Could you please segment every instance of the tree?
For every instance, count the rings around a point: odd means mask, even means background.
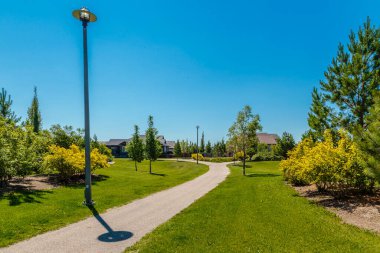
[[[371,108],[370,113],[368,117],[368,125],[367,130],[362,132],[361,136],[358,139],[358,143],[361,150],[363,150],[367,157],[366,158],[367,163],[372,170],[376,176],[378,181],[380,182],[380,92],[375,99],[375,105]]]
[[[83,130],[79,129],[76,130],[78,131],[74,131],[72,126],[64,126],[63,128],[58,124],[56,125],[51,126],[50,131],[52,135],[53,141],[54,144],[61,147],[68,149],[72,145],[74,144],[80,147],[80,148],[84,148],[84,143]]]
[[[346,50],[342,44],[339,45],[337,55],[333,60],[324,75],[326,80],[320,82],[326,100],[339,110],[335,115],[339,120],[339,126],[344,127],[352,133],[356,133],[366,128],[366,117],[369,113],[369,109],[373,104],[373,93],[379,89],[380,81],[380,31],[377,27],[372,26],[369,17],[363,26],[359,28],[356,35],[352,30],[349,36],[349,42]]]
[[[205,145],[204,132],[202,132],[202,134],[201,139],[199,152],[203,154],[205,151]]]
[[[134,133],[132,137],[132,139],[128,145],[127,149],[129,157],[135,162],[135,169],[137,172],[137,162],[139,163],[143,161],[144,157],[144,147],[143,142],[140,137],[139,132],[139,128],[136,124],[134,127]]]
[[[33,130],[36,134],[37,133],[42,129],[42,121],[41,114],[39,108],[39,102],[37,94],[37,87],[34,87],[34,95],[31,106],[29,107],[28,112],[28,121],[27,119],[28,124],[32,125],[33,126]]]
[[[310,132],[308,133],[312,138],[314,140],[322,140],[324,135],[325,130],[333,128],[333,116],[331,108],[327,107],[325,101],[326,99],[323,94],[318,92],[319,91],[314,87],[312,94],[312,104],[310,110],[308,114],[308,124],[310,128]]]
[[[208,155],[211,155],[212,153],[212,146],[210,141],[208,141],[206,146],[205,151]]]
[[[150,164],[149,163],[150,169],[150,174],[152,174],[152,164],[151,166],[152,161],[156,161],[160,155],[162,151],[162,148],[156,137],[158,132],[154,127],[153,118],[154,117],[150,115],[148,118],[148,128],[146,131],[145,150],[146,158],[149,160]]]
[[[174,155],[176,158],[177,156],[177,161],[179,156],[180,158],[182,155],[181,146],[179,141],[178,139],[174,146]]]
[[[180,143],[180,145],[182,153],[183,156],[186,157],[190,156],[189,154],[191,153],[189,148],[189,144],[188,140],[184,141],[186,140],[182,140]]]
[[[257,140],[256,132],[262,129],[262,126],[260,124],[260,120],[259,115],[253,115],[252,110],[250,106],[246,105],[243,110],[238,113],[237,118],[233,125],[229,128],[229,138],[237,138],[238,145],[240,150],[243,151],[243,175],[246,175],[246,151],[249,146]]]
[[[288,158],[288,151],[292,150],[295,146],[295,141],[293,137],[290,133],[284,132],[281,138],[277,139],[277,144],[274,149],[275,155],[280,156],[286,159]]]
[[[21,118],[16,116],[14,111],[11,110],[11,107],[13,103],[13,99],[12,101],[10,94],[9,96],[4,88],[2,88],[2,92],[0,94],[0,116],[7,120],[7,122],[13,122],[17,123]]]

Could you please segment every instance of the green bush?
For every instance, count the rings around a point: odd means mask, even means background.
[[[227,162],[231,162],[233,161],[233,157],[205,157],[204,160],[205,161],[218,163]]]
[[[275,155],[274,152],[270,151],[261,151],[254,155],[251,159],[253,161],[278,161],[282,160],[283,157],[281,156]]]

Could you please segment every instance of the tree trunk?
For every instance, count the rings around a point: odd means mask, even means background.
[[[152,170],[151,161],[150,159],[150,174],[152,174]]]
[[[137,171],[137,161],[135,161],[135,171]]]
[[[243,152],[243,174],[245,177],[246,173],[246,152],[244,147]]]

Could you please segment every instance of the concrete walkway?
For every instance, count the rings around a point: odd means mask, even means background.
[[[177,186],[154,194],[121,207],[110,209],[106,213],[99,215],[95,209],[91,209],[95,216],[55,231],[48,232],[5,248],[0,249],[0,252],[6,253],[10,252],[14,253],[35,252],[42,253],[49,252],[76,252],[80,253],[91,252],[114,252],[119,253],[124,251],[128,247],[140,240],[144,235],[150,232],[163,223],[167,221],[211,190],[224,180],[229,173],[226,163],[206,163],[210,168],[208,172],[192,180]]]

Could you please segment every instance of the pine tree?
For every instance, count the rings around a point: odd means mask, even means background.
[[[27,119],[28,124],[32,125],[33,126],[33,130],[36,134],[37,133],[41,130],[42,126],[42,121],[41,114],[39,108],[39,102],[37,94],[37,87],[34,87],[34,95],[31,106],[29,107],[28,112],[28,121]]]
[[[212,153],[212,146],[210,141],[208,141],[206,147],[206,149],[205,150],[208,155],[211,155]]]
[[[326,106],[325,100],[323,94],[319,93],[315,87],[312,93],[312,104],[310,110],[308,114],[308,123],[311,130],[309,134],[313,137],[314,140],[322,140],[324,135],[325,130],[333,128],[332,117],[331,109]]]
[[[18,117],[14,114],[16,113],[11,110],[12,103],[13,105],[13,100],[12,100],[10,95],[7,95],[6,89],[2,88],[2,92],[0,94],[0,116],[7,120],[5,121],[17,123],[21,118]]]
[[[204,132],[202,132],[201,140],[200,145],[200,149],[199,150],[201,154],[202,152],[202,155],[205,151],[205,145]]]
[[[139,128],[136,124],[134,127],[134,133],[130,142],[127,147],[128,155],[135,163],[135,169],[137,172],[137,162],[139,163],[143,161],[144,157],[144,147],[143,142],[140,137],[139,132]]]
[[[352,134],[366,128],[366,117],[369,113],[369,109],[373,104],[373,93],[380,88],[380,31],[377,27],[372,26],[369,17],[363,26],[359,28],[356,35],[353,31],[349,36],[349,42],[346,50],[342,44],[339,45],[337,55],[333,60],[325,74],[325,81],[321,81],[322,90],[327,101],[338,108],[339,126],[347,128]]]
[[[177,156],[177,161],[179,156],[180,158],[182,155],[181,146],[179,140],[177,140],[176,144],[175,142],[174,151],[174,155],[176,158]]]
[[[286,159],[288,158],[288,151],[292,150],[295,146],[295,141],[293,137],[290,133],[285,132],[281,135],[283,136],[277,140],[277,143],[274,149],[276,155],[280,156]]]
[[[368,119],[368,126],[366,130],[362,132],[361,136],[357,138],[360,147],[364,152],[367,156],[366,160],[369,166],[377,177],[377,178],[380,183],[380,92],[375,99],[375,103],[370,112]]]
[[[159,152],[161,147],[161,146],[156,137],[158,133],[158,132],[154,127],[153,118],[154,117],[150,115],[148,119],[148,128],[146,131],[145,150],[146,158],[149,160],[150,164],[150,174],[152,174],[152,164],[151,166],[152,161],[156,161],[161,153]]]

